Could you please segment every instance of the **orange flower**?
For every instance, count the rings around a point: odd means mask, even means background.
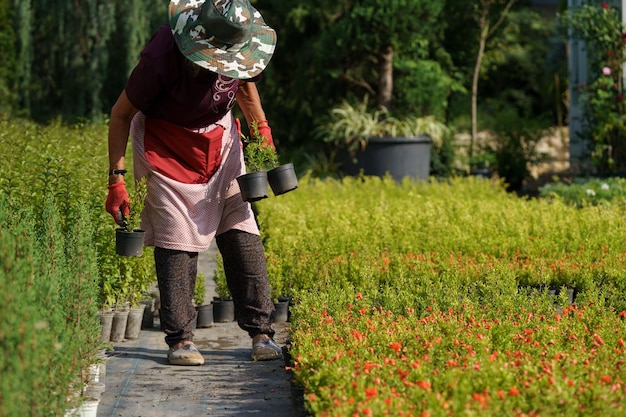
[[[516,396],[520,394],[520,391],[515,387],[511,387],[509,391],[509,395],[512,396]]]

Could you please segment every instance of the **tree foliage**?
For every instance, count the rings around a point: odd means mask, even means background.
[[[22,111],[35,120],[44,121],[60,116],[71,122],[81,118],[97,119],[107,112],[124,85],[126,76],[138,58],[140,50],[155,28],[155,22],[165,22],[167,2],[161,0],[156,8],[154,1],[144,0],[113,1],[99,0],[56,0],[52,1],[32,0],[2,0],[0,11],[5,9],[3,3],[14,18],[4,20],[12,23],[12,33],[0,25],[0,40],[10,36],[14,37],[14,49],[5,54],[12,68],[9,74],[0,71],[0,85],[5,84],[18,99],[14,104],[14,111]]]
[[[15,98],[13,92],[9,89],[14,82],[15,68],[15,33],[12,24],[14,12],[11,6],[10,0],[0,0],[0,54],[3,58],[0,62],[0,112],[9,110],[11,107]]]
[[[355,105],[369,97],[369,104],[386,104],[393,117],[435,116],[451,125],[469,114],[469,94],[478,43],[478,27],[471,19],[473,1],[457,0],[435,2],[427,0],[291,0],[251,0],[268,24],[278,31],[276,53],[258,85],[280,154],[289,159],[291,149],[312,151],[323,145],[310,139],[320,117],[345,100]],[[82,0],[0,0],[0,42],[3,58],[0,64],[0,109],[44,122],[60,116],[68,123],[82,118],[99,119],[108,112],[121,91],[145,44],[159,26],[166,22],[168,0]],[[484,95],[478,97],[479,106],[499,100],[529,109],[533,114],[546,112],[546,97],[540,94],[551,90],[537,81],[545,66],[548,25],[529,14],[516,16],[514,11],[498,33],[490,39],[480,80]],[[520,0],[519,11],[529,8]],[[392,77],[380,77],[390,69]]]

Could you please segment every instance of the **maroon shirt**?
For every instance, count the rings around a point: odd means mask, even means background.
[[[207,126],[219,120],[234,106],[237,89],[241,81],[204,70],[195,77],[185,63],[187,59],[180,52],[176,44],[168,23],[160,28],[142,51],[140,61],[132,72],[125,89],[127,95],[131,103],[148,117],[160,119],[187,128],[198,128]]]

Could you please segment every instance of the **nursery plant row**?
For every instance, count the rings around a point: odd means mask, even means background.
[[[123,258],[115,254],[115,224],[103,208],[107,190],[106,124],[66,126],[56,123],[44,126],[25,121],[0,118],[0,152],[6,156],[3,173],[0,177],[0,248],[2,252],[0,274],[0,367],[0,416],[60,416],[86,400],[92,369],[109,343],[102,341],[99,313],[121,306],[138,305],[146,289],[155,278],[151,257],[148,250],[139,258]]]
[[[304,388],[305,406],[312,415],[326,416],[573,415],[624,415],[626,315],[624,266],[626,250],[623,200],[596,205],[585,202],[577,204],[552,192],[539,199],[520,198],[506,192],[502,183],[472,178],[456,178],[436,181],[395,183],[391,178],[346,178],[340,181],[302,178],[299,192],[259,204],[259,217],[274,289],[293,297],[290,352],[294,382]],[[597,186],[619,186],[619,181],[608,181]]]

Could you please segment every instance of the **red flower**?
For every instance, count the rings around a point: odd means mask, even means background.
[[[398,342],[392,342],[388,347],[398,352],[402,349],[402,344]]]
[[[352,333],[354,337],[355,338],[360,341],[364,339],[365,338],[364,334],[354,329],[352,329]]]
[[[370,399],[377,396],[378,394],[377,389],[372,387],[373,388],[366,388],[365,391],[367,398]]]
[[[593,334],[594,344],[596,346],[600,346],[604,345],[604,342],[602,338],[597,334]]]
[[[512,396],[516,396],[520,394],[520,391],[515,387],[511,387],[509,391],[509,395]]]
[[[607,4],[604,0],[601,4],[602,9],[607,10],[610,8],[608,4]]]
[[[429,382],[420,380],[416,382],[417,386],[426,390],[430,390],[431,389],[431,385]]]

